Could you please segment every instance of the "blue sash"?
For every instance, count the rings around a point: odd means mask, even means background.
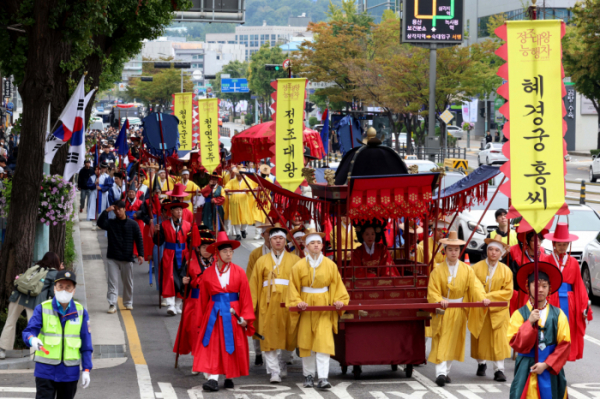
[[[239,293],[223,293],[214,295],[211,298],[214,303],[208,322],[202,343],[203,343],[204,347],[208,346],[214,326],[220,313],[223,326],[226,352],[232,354],[235,348],[234,343],[233,329],[230,310],[230,302],[239,300]]]
[[[131,219],[134,219],[134,214],[135,216],[136,211],[127,211],[125,212],[127,217]]]
[[[547,369],[541,374],[537,375],[538,387],[540,394],[541,399],[552,399],[552,390],[551,377],[550,373]],[[544,362],[550,354],[554,352],[556,345],[549,345],[543,351],[536,346],[530,352],[526,354],[519,353],[519,356],[534,358],[534,352],[537,348],[539,351],[538,362]]]
[[[166,242],[164,243],[164,247],[165,249],[174,250],[175,252],[175,256],[177,264],[177,269],[181,268],[182,260],[183,259],[182,252],[186,247],[186,243],[176,243]]]
[[[560,287],[558,291],[560,308],[565,314],[567,318],[568,320],[569,318],[569,311],[568,292],[572,292],[572,285],[567,283],[563,282]]]
[[[198,299],[200,294],[200,289],[198,288],[193,288],[191,291],[191,298],[196,299]]]

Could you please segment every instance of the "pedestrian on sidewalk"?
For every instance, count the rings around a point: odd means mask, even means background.
[[[86,198],[89,203],[90,197],[93,191],[93,190],[88,187],[87,183],[90,177],[94,175],[94,171],[91,167],[91,161],[87,158],[84,163],[84,167],[79,171],[78,178],[78,188],[80,192],[80,208],[79,212],[82,213],[86,204]]]
[[[134,254],[134,244],[139,248],[143,248],[143,240],[141,231],[136,221],[127,218],[125,201],[120,201],[103,211],[98,220],[98,227],[107,231],[108,244],[107,253],[107,272],[108,288],[107,297],[109,304],[108,313],[116,313],[116,309],[118,294],[118,287],[119,273],[121,276],[123,287],[123,304],[127,310],[132,310],[133,292],[133,263],[136,258]],[[108,219],[108,213],[113,211],[116,217],[115,219]],[[137,260],[140,265],[144,262],[143,256],[137,256]]]
[[[75,396],[80,375],[80,369],[84,369],[81,375],[82,388],[87,388],[90,383],[90,371],[92,367],[92,357],[93,347],[92,343],[89,317],[87,312],[81,304],[73,300],[77,282],[75,273],[71,271],[61,270],[56,275],[54,282],[55,297],[36,306],[32,317],[22,336],[27,345],[35,349],[34,360],[36,364],[34,374],[36,381],[36,399],[71,399]]]
[[[16,326],[18,319],[25,309],[28,321],[30,320],[33,314],[35,307],[45,301],[54,297],[54,292],[53,285],[56,273],[64,268],[57,254],[53,252],[47,252],[42,259],[36,265],[47,269],[48,272],[44,280],[44,286],[41,292],[36,296],[32,296],[24,294],[15,289],[10,296],[8,310],[5,324],[0,337],[0,360],[5,359],[7,350],[12,350],[14,346],[16,331]]]
[[[491,143],[493,140],[493,138],[490,131],[488,130],[486,133],[485,139],[486,143],[487,145],[487,143]]]

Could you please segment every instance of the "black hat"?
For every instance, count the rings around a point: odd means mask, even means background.
[[[100,168],[108,168],[108,164],[106,162],[102,162],[100,165]]]
[[[308,147],[304,147],[304,158],[306,158],[310,160],[314,160],[318,159],[318,158],[311,155],[311,152],[309,147],[307,146]]]
[[[66,270],[61,270],[59,271],[58,271],[54,280],[54,284],[55,283],[61,280],[67,280],[72,281],[75,285],[77,284],[76,275],[74,272]]]

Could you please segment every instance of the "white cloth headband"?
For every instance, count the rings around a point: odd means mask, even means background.
[[[286,238],[286,234],[282,231],[281,230],[277,230],[277,231],[270,233],[270,238],[277,237],[281,237]]]
[[[190,172],[186,170],[181,172],[182,175],[186,174],[190,174]]]
[[[321,243],[323,242],[321,236],[317,234],[308,234],[310,235],[306,236],[305,241],[307,244],[311,242],[316,241]]]
[[[499,248],[503,256],[506,251],[503,245],[499,242],[493,242],[493,241],[488,244],[488,248],[490,247],[494,247]]]
[[[301,231],[294,233],[293,237],[296,238],[300,237],[305,236],[305,233]]]
[[[160,170],[156,173],[160,173],[158,174],[163,173],[166,171],[164,170],[160,169],[162,170]]]

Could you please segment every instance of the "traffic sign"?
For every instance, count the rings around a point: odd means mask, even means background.
[[[464,4],[464,0],[403,0],[403,10],[405,18],[402,19],[402,42],[425,43],[439,43],[458,44],[462,42],[463,38]]]
[[[283,67],[286,71],[290,66],[290,61],[291,60],[287,59],[283,62]]]
[[[440,116],[440,117],[444,122],[447,125],[454,117],[454,116],[449,110],[445,110]]]
[[[221,79],[221,93],[248,93],[249,91],[247,79],[243,78],[237,79]]]

